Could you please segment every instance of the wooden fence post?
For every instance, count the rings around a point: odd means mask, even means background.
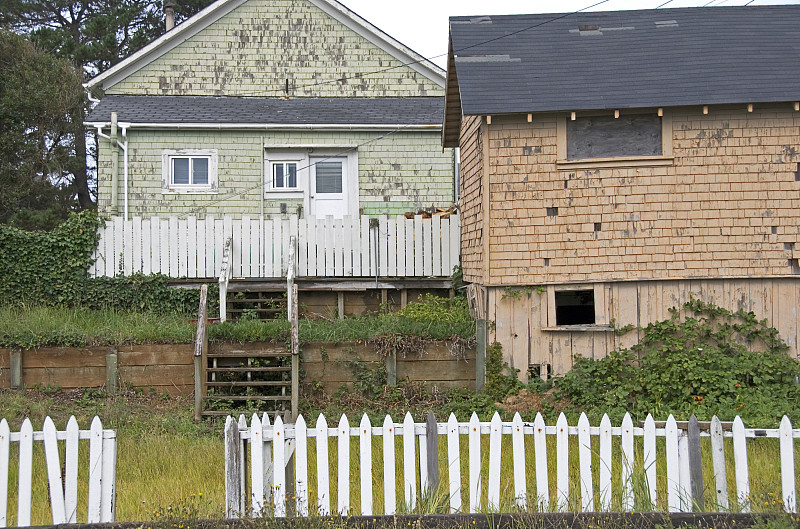
[[[117,394],[118,384],[118,354],[117,349],[112,347],[106,352],[106,390],[108,394],[113,395]]]
[[[395,352],[388,352],[385,358],[387,377],[387,384],[392,385],[397,385],[397,360]]]
[[[242,494],[241,487],[241,477],[243,470],[240,455],[240,449],[239,428],[237,422],[229,415],[226,420],[224,435],[225,467],[225,516],[228,518],[236,518],[242,515],[243,511],[241,503]]]
[[[693,506],[691,506],[704,512],[703,480],[699,425],[696,417],[693,413],[688,422],[689,463],[691,491]]]
[[[435,416],[430,410],[426,422],[426,442],[428,487],[428,493],[430,498],[434,498],[434,495],[438,489],[440,480],[439,471],[438,438],[438,428]]]
[[[207,347],[207,294],[208,288],[205,283],[201,287],[197,322],[197,326],[193,359],[194,363],[194,418],[196,422],[202,419],[204,388],[203,361]]]
[[[22,354],[21,350],[15,349],[10,351],[10,385],[11,389],[22,389]]]
[[[480,319],[476,321],[477,326],[476,331],[476,392],[482,391],[484,387],[486,374],[486,351],[487,329],[487,321],[484,319]]]

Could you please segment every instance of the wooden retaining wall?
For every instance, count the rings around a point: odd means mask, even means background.
[[[113,367],[116,363],[116,383],[119,388],[130,387],[177,395],[193,393],[193,344],[159,344],[110,347],[89,347],[83,348],[49,347],[27,350],[0,349],[0,388],[44,386],[57,386],[63,389],[88,388],[105,386],[115,379]],[[312,382],[319,382],[323,390],[331,392],[346,384],[353,382],[353,368],[346,365],[346,361],[359,360],[374,363],[386,363],[385,359],[375,352],[375,347],[361,343],[329,344],[313,343],[302,346],[301,369],[305,373],[303,389],[320,388]],[[437,342],[427,345],[421,358],[416,355],[397,359],[397,380],[425,381],[442,387],[463,386],[475,388],[475,349],[467,351],[465,359],[458,359],[450,354],[445,344]],[[273,344],[258,342],[236,345],[237,349],[258,350],[260,346]],[[216,348],[230,349],[231,344],[210,344],[212,353]],[[21,366],[14,375],[12,368],[16,361]],[[15,376],[21,380],[14,381]]]

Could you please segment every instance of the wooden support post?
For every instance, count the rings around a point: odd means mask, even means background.
[[[381,305],[382,309],[385,313],[389,313],[388,302],[388,293],[387,289],[382,289],[381,292]]]
[[[344,292],[340,291],[337,294],[337,301],[338,319],[344,319],[345,315]]]
[[[292,357],[291,374],[291,405],[292,423],[298,418],[299,398],[299,329],[298,306],[298,288],[296,284],[292,284],[290,301],[292,308],[291,335],[291,353]]]
[[[476,332],[476,392],[479,392],[483,390],[485,382],[486,368],[486,351],[487,329],[487,320],[477,320],[476,323],[477,327]]]
[[[202,419],[204,389],[206,384],[204,378],[203,361],[205,361],[207,349],[207,285],[203,284],[200,291],[200,295],[194,353],[193,357],[194,363],[194,417],[197,422]]]
[[[401,301],[400,303],[401,309],[406,307],[408,303],[408,293],[407,289],[403,288],[400,291]]]
[[[438,429],[436,419],[432,411],[429,411],[426,422],[426,440],[428,489],[429,498],[434,498],[439,486],[439,479],[440,481],[439,470],[438,441]]]
[[[236,518],[244,514],[243,507],[241,499],[243,495],[241,488],[242,473],[244,468],[240,450],[240,440],[238,424],[233,418],[229,416],[226,421],[224,436],[225,468],[225,518]]]
[[[118,369],[118,353],[116,348],[110,348],[106,354],[106,392],[111,395],[115,395],[117,393],[118,379],[119,374]]]
[[[689,420],[688,432],[689,468],[691,489],[693,508],[697,509],[701,512],[704,512],[703,481],[699,425],[696,417],[693,413]]]
[[[392,385],[397,385],[397,361],[395,352],[389,352],[385,358],[386,364],[387,380],[387,384]]]
[[[10,385],[11,389],[22,389],[22,350],[12,350],[10,353]]]

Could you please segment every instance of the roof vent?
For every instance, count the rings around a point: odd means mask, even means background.
[[[654,21],[656,28],[677,27],[678,27],[678,24],[676,20],[668,20],[664,21]]]
[[[582,32],[585,31],[596,31],[600,29],[600,25],[579,25],[578,30]]]

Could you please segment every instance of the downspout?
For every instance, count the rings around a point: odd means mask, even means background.
[[[113,154],[112,159],[112,191],[111,195],[112,209],[114,213],[118,213],[118,149],[122,148],[124,159],[123,163],[124,181],[124,219],[128,221],[128,171],[129,173],[127,130],[128,126],[121,126],[123,142],[120,142],[117,138],[117,113],[112,111],[111,122],[111,135],[102,134],[102,126],[97,126],[97,136],[111,141],[112,150]]]
[[[112,213],[116,215],[119,213],[118,191],[119,183],[119,175],[118,160],[119,154],[118,127],[117,123],[118,117],[117,112],[112,112],[111,114],[110,137],[107,137],[111,143],[112,155],[112,171],[111,194],[111,205]],[[100,136],[100,132],[98,128],[98,133]]]
[[[264,269],[265,265],[264,260],[264,256],[266,252],[265,228],[264,224],[265,220],[265,216],[264,212],[265,208],[265,184],[266,172],[265,163],[266,165],[265,152],[266,148],[264,135],[261,138],[262,143],[261,152],[261,186],[259,186],[260,198],[260,246],[261,250],[259,253],[259,277],[264,277]]]

